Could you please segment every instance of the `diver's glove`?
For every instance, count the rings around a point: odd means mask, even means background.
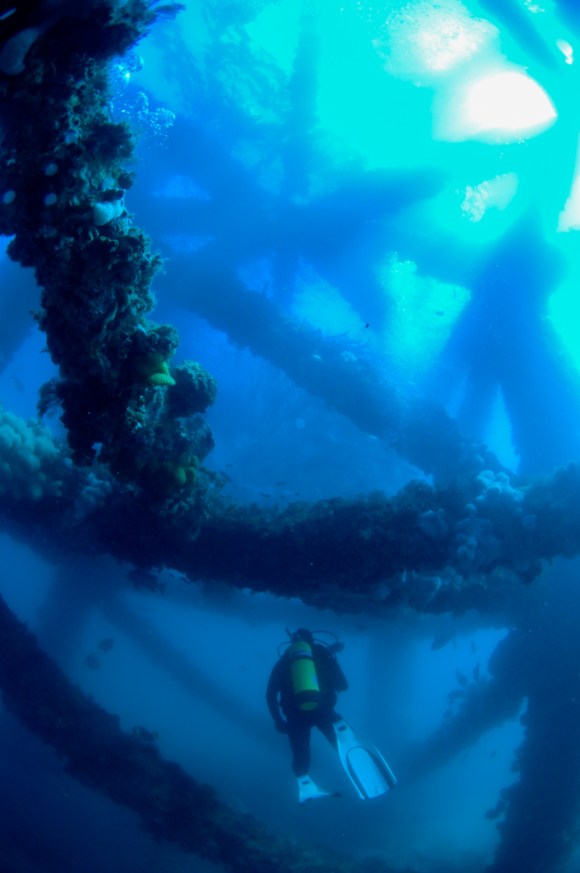
[[[287,734],[288,730],[287,722],[281,718],[279,718],[274,721],[276,731],[282,734]]]

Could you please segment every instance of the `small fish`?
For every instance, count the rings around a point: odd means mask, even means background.
[[[469,682],[468,678],[465,674],[458,670],[456,670],[455,673],[456,678],[458,683],[463,687],[465,687],[468,683]]]
[[[490,752],[489,756],[490,758],[494,758],[497,754],[497,750],[494,750]]]
[[[476,683],[480,681],[480,676],[481,672],[479,663],[477,663],[473,669],[473,678]]]
[[[101,640],[98,644],[97,648],[103,652],[109,652],[113,647],[115,643],[114,639],[110,637]]]
[[[474,640],[471,640],[471,652],[475,654],[477,650],[477,646]]]
[[[25,386],[23,381],[14,373],[10,374],[16,391],[21,394],[25,394]]]
[[[447,695],[448,703],[452,703],[456,700],[461,698],[465,696],[465,692],[462,690],[453,690]]]
[[[504,813],[507,805],[504,800],[499,800],[495,807],[485,812],[485,818],[491,820],[495,820]]]
[[[453,639],[454,635],[454,631],[444,631],[437,634],[433,639],[430,648],[433,652],[439,650],[443,648]]]
[[[87,667],[91,669],[96,670],[100,669],[101,663],[99,659],[95,653],[91,653],[85,657],[83,662]]]
[[[158,577],[152,572],[139,568],[133,568],[127,575],[129,579],[137,590],[147,590],[159,593],[164,593],[166,588],[165,584],[158,581]]]
[[[156,731],[152,731],[142,726],[134,726],[131,732],[133,736],[140,740],[144,742],[153,744],[159,739],[159,735]]]

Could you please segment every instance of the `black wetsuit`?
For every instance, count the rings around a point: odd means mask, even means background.
[[[277,727],[288,734],[293,757],[292,768],[296,776],[302,776],[308,773],[310,762],[310,734],[312,727],[317,727],[336,749],[336,739],[332,725],[341,718],[334,710],[338,693],[347,689],[348,684],[335,656],[326,646],[315,643],[312,648],[321,697],[319,706],[315,710],[303,711],[297,707],[292,684],[290,655],[287,651],[276,663],[270,675],[266,693],[267,705]],[[284,722],[280,709],[286,718]]]

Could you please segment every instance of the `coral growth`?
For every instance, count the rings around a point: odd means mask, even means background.
[[[167,395],[172,414],[176,417],[185,418],[204,411],[214,403],[217,391],[217,385],[215,380],[199,363],[191,361],[185,361],[171,372],[175,382],[175,388]]]
[[[134,136],[127,124],[110,121],[107,62],[132,46],[160,13],[176,11],[177,4],[158,5],[136,0],[124,5],[105,0],[91,5],[91,14],[42,15],[44,4],[33,4],[28,10],[38,18],[38,32],[17,63],[0,72],[0,117],[5,127],[0,153],[0,233],[13,237],[8,250],[11,258],[34,268],[42,293],[38,324],[46,334],[48,349],[60,375],[44,392],[43,402],[59,403],[74,461],[86,465],[98,457],[121,481],[149,492],[156,501],[176,490],[197,488],[199,461],[213,445],[206,426],[181,420],[204,410],[215,397],[215,382],[199,365],[181,364],[172,374],[169,362],[179,343],[175,329],[151,323],[146,316],[154,304],[150,286],[161,264],[146,235],[133,225],[125,207],[125,195],[134,178],[125,165],[133,152]],[[18,4],[18,27],[27,28],[26,7]],[[20,31],[5,28],[5,47]]]
[[[62,476],[68,465],[47,429],[37,422],[24,420],[0,408],[0,496],[7,496],[15,500],[29,500],[38,501],[48,497],[58,497],[62,494],[63,486]]]

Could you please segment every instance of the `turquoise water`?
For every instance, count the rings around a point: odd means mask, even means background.
[[[336,554],[321,537],[305,570],[299,540],[281,555],[266,583],[244,554],[195,572],[179,563],[186,528],[170,527],[176,553],[151,560],[157,529],[138,531],[144,552],[135,574],[133,543],[67,550],[50,543],[32,504],[22,517],[13,510],[38,468],[19,468],[15,420],[36,418],[40,387],[60,374],[32,313],[45,305],[31,271],[10,260],[6,236],[0,261],[0,594],[70,681],[116,717],[123,733],[150,743],[194,779],[211,785],[240,820],[250,814],[290,846],[307,842],[362,860],[377,857],[388,871],[574,873],[580,869],[576,825],[580,779],[578,743],[577,547],[575,533],[552,549],[549,531],[535,530],[540,551],[501,551],[515,530],[504,520],[533,484],[580,458],[580,439],[580,184],[577,179],[580,16],[573,2],[415,0],[371,4],[357,0],[191,0],[174,18],[157,21],[142,41],[107,66],[109,120],[128,124],[135,138],[134,184],[123,193],[126,227],[142,228],[165,263],[153,281],[155,322],[175,324],[181,338],[174,363],[196,360],[217,379],[217,398],[204,414],[216,444],[199,463],[218,495],[200,525],[218,505],[247,510],[266,536],[285,509],[296,522],[318,508],[327,520],[346,501],[394,499],[402,544],[405,511],[415,514],[425,552],[407,550],[404,565],[376,577],[369,590],[327,579]],[[52,747],[13,714],[8,698],[0,713],[0,868],[11,873],[71,873],[247,870],[245,856],[222,867],[201,838],[193,850],[165,833],[156,841],[142,829],[138,813],[72,777]],[[312,740],[312,778],[342,795],[299,806],[286,737],[274,732],[265,701],[266,684],[287,630],[301,626],[330,631],[345,644],[338,658],[350,684],[337,709],[380,748],[400,780],[397,789],[368,802],[358,799],[333,750],[316,731]],[[111,463],[109,490],[80,484],[71,502],[50,509],[76,521],[91,498],[103,507],[114,488],[132,488]],[[463,457],[437,452],[458,444],[492,452],[495,473],[479,478]],[[63,17],[41,2],[21,7],[48,36]],[[360,567],[378,539],[354,511],[343,537],[360,526]],[[68,429],[54,412],[43,419],[51,440],[64,447]],[[416,485],[434,489],[434,505],[413,504]],[[449,540],[450,564],[427,564]],[[0,5],[0,49],[11,12]],[[536,516],[521,511],[520,528],[534,530]],[[0,84],[13,80],[0,50]],[[11,123],[3,90],[2,136]],[[100,341],[118,312],[104,313]],[[1,209],[13,203],[7,187]],[[545,502],[557,509],[560,492]]]

